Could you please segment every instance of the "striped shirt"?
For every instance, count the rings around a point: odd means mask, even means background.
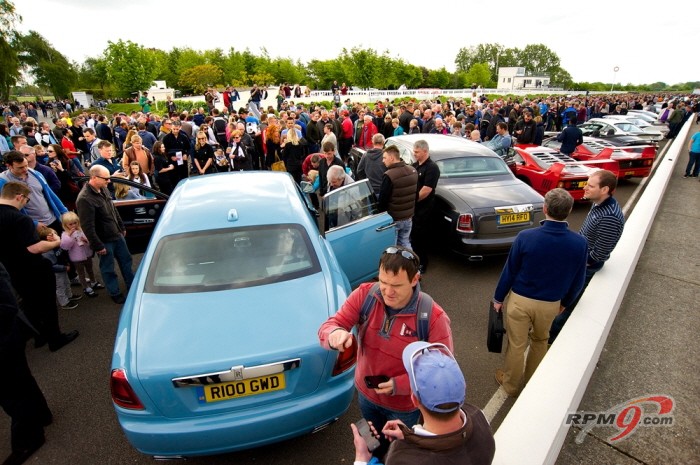
[[[618,203],[614,197],[610,197],[598,205],[593,205],[588,215],[581,226],[580,233],[586,240],[588,245],[588,266],[593,268],[600,269],[605,261],[609,258],[612,251],[615,247],[623,231],[624,225],[624,217]]]

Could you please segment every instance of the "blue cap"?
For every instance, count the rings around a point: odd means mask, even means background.
[[[412,391],[420,401],[422,405],[430,411],[438,413],[448,413],[458,410],[464,403],[466,392],[466,381],[458,364],[450,350],[444,344],[420,341],[409,344],[404,350],[402,358],[404,366],[408,374]]]

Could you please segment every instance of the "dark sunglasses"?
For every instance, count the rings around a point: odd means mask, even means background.
[[[383,253],[386,254],[400,254],[404,258],[417,262],[418,262],[417,256],[412,252],[404,249],[400,249],[396,247],[392,246],[386,249]]]

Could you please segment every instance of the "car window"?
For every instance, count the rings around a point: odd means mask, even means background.
[[[440,176],[444,178],[463,177],[490,176],[494,175],[509,174],[511,171],[501,158],[489,157],[460,157],[438,160],[436,162],[440,170]]]
[[[409,146],[398,144],[391,140],[387,140],[385,147],[392,146],[397,146],[399,150],[401,160],[410,165],[416,162],[415,161],[413,154],[412,146]]]
[[[583,135],[590,135],[595,132],[597,131],[601,131],[603,125],[599,123],[591,123],[589,124],[581,125],[580,128],[582,131]]]
[[[631,133],[641,133],[644,131],[632,124],[623,122],[624,123],[619,123],[615,125],[617,127],[623,131]]]
[[[325,230],[327,231],[341,227],[377,213],[377,206],[376,199],[369,183],[366,179],[362,181],[353,183],[330,192],[325,195],[323,199],[323,207],[325,218]]]
[[[285,281],[320,272],[320,266],[305,229],[296,224],[282,224],[205,231],[167,236],[161,239],[156,249],[149,271],[145,291],[152,293],[185,293],[204,292],[249,287]]]

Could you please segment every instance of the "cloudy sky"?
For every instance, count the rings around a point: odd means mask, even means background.
[[[258,55],[265,47],[271,57],[287,57],[307,62],[313,59],[331,59],[337,57],[344,48],[367,47],[427,68],[455,70],[454,60],[460,49],[484,43],[498,43],[506,47],[524,48],[528,44],[544,44],[559,56],[562,67],[570,73],[574,81],[645,84],[661,81],[670,84],[700,80],[700,60],[695,52],[698,38],[697,28],[682,26],[682,16],[662,7],[662,3],[636,3],[594,0],[547,3],[551,8],[537,6],[539,2],[516,0],[498,0],[491,2],[444,2],[436,3],[396,1],[348,2],[310,0],[250,2],[159,0],[12,0],[23,19],[18,28],[22,31],[36,30],[69,59],[79,62],[100,55],[109,41],[126,40],[167,51],[175,47],[189,47],[200,50],[216,48],[246,50]]]

